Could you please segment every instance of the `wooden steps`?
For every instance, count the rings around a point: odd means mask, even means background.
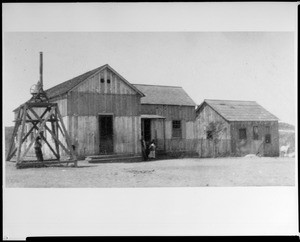
[[[128,155],[120,154],[114,154],[110,155],[99,155],[87,156],[85,160],[89,162],[90,163],[109,163],[126,162],[141,162],[142,160],[142,156],[129,154]]]

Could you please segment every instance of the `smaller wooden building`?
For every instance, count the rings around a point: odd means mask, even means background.
[[[236,156],[243,156],[249,154],[253,154],[265,156],[279,156],[279,143],[278,122],[278,118],[276,117],[254,101],[240,101],[218,100],[205,100],[196,110],[196,120],[195,125],[197,133],[196,135],[199,140],[197,150],[200,157]]]
[[[168,153],[179,153],[194,152],[194,145],[195,135],[194,128],[196,104],[184,90],[182,87],[174,86],[146,85],[142,84],[134,84],[135,87],[142,92],[145,96],[141,98],[141,131],[146,143],[153,139],[156,141],[158,150]]]

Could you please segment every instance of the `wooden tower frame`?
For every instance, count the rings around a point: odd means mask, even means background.
[[[16,153],[16,164],[17,168],[32,166],[41,166],[53,164],[72,163],[77,167],[77,158],[66,129],[61,115],[57,103],[50,103],[45,91],[43,89],[43,53],[40,51],[40,78],[38,84],[34,86],[31,91],[32,96],[30,100],[18,108],[13,133],[10,141],[9,150],[6,159],[9,162]],[[31,160],[25,160],[27,154],[38,136],[42,139],[57,159],[54,159],[41,161]],[[49,132],[55,144],[55,150],[50,144],[47,139],[43,134],[44,129]],[[60,147],[64,150],[67,155],[70,156],[68,160],[61,160]],[[24,147],[24,151],[22,153],[22,146],[30,135],[30,142],[28,146]],[[25,127],[26,123],[31,123],[32,125],[28,132],[25,132]],[[59,138],[59,131],[64,141],[65,139],[66,147]],[[46,124],[51,123],[51,129]],[[42,112],[35,112],[38,110]],[[38,113],[41,114],[39,117]]]
[[[74,163],[74,166],[77,166],[77,158],[73,148],[58,107],[58,103],[40,102],[27,102],[19,107],[17,110],[16,122],[14,128],[10,143],[9,150],[6,159],[9,162],[16,153],[16,167],[18,168],[34,166],[41,166],[66,163],[64,164]],[[24,160],[27,154],[38,136],[42,139],[57,159],[40,161],[32,160]],[[42,132],[44,130],[49,132],[55,144],[55,148],[53,148],[44,136]],[[71,157],[67,160],[60,160],[60,148],[65,151],[66,154]],[[31,141],[24,151],[22,153],[22,145],[31,134]],[[24,128],[26,123],[31,123],[32,127],[26,133]],[[59,138],[59,132],[66,142],[66,147]],[[40,109],[42,114],[39,116],[36,111]],[[51,129],[46,125],[47,123],[51,123]]]

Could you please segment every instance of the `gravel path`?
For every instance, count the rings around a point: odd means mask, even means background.
[[[217,186],[295,186],[295,158],[269,158],[265,157],[261,158],[256,157],[254,158],[228,158],[206,159],[182,159],[162,160],[133,163],[116,163],[90,164],[85,161],[78,161],[79,168],[69,167],[56,167],[36,168],[16,169],[14,163],[10,162],[6,162],[5,176],[6,187],[26,187],[30,188],[41,187],[73,187],[77,188],[90,187],[164,187],[186,187],[190,186],[194,187]]]

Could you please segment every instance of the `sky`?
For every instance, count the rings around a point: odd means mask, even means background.
[[[3,35],[3,67],[3,79],[4,125],[9,126],[13,125],[13,110],[31,97],[29,90],[39,79],[39,52],[43,51],[43,68],[44,90],[105,64],[109,64],[129,82],[135,84],[149,84],[158,85],[181,86],[198,105],[205,99],[243,100],[256,101],[276,116],[282,121],[295,124],[295,105],[296,99],[294,33],[290,32],[117,32],[10,32]]]

